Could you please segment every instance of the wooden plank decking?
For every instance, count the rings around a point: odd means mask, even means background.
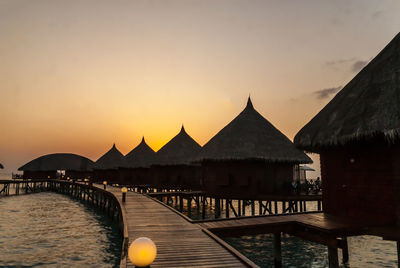
[[[157,247],[158,253],[155,261],[150,267],[249,267],[231,252],[204,232],[201,227],[189,222],[168,208],[146,196],[132,192],[127,192],[125,207],[128,227],[129,239],[129,243],[142,236],[148,237],[153,240]],[[107,190],[113,193],[117,198],[121,199],[121,193],[120,188],[107,186]],[[127,267],[134,267],[128,260]]]

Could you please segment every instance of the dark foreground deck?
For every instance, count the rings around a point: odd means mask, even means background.
[[[226,248],[230,246],[219,243],[198,225],[189,222],[161,204],[144,195],[132,192],[128,192],[124,206],[127,220],[129,237],[129,242],[133,242],[136,238],[144,236],[153,240],[157,247],[158,252],[155,261],[150,267],[248,267],[255,266],[252,262],[239,254]],[[107,187],[108,190],[120,199],[121,197],[121,192],[120,188],[112,187]],[[127,267],[134,267],[128,260]]]

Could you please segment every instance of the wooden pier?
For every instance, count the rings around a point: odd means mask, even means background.
[[[349,260],[347,237],[357,235],[376,235],[388,240],[400,241],[400,232],[397,227],[383,226],[368,226],[364,223],[358,223],[333,217],[321,212],[293,212],[289,214],[253,216],[240,216],[232,218],[205,220],[193,220],[158,199],[168,197],[174,197],[176,201],[182,202],[181,196],[190,199],[197,197],[202,203],[206,199],[203,192],[165,192],[153,193],[149,195],[128,191],[125,202],[122,201],[122,193],[120,187],[107,186],[105,190],[102,185],[85,182],[75,182],[49,179],[38,181],[0,181],[0,195],[11,195],[26,194],[44,191],[52,191],[65,194],[99,208],[110,217],[117,222],[123,237],[120,268],[135,267],[128,261],[127,252],[129,244],[139,237],[148,237],[154,241],[158,250],[157,257],[151,267],[259,267],[218,237],[250,235],[269,233],[273,234],[273,247],[275,267],[282,267],[281,244],[281,234],[285,233],[327,246],[328,250],[329,268],[339,267],[338,260],[338,248],[342,251],[344,262]],[[319,201],[319,197],[303,197],[310,201]],[[281,200],[288,202],[296,201],[291,197],[286,197]],[[216,205],[220,203],[216,199],[208,199]],[[398,241],[398,252],[400,255],[400,245]]]

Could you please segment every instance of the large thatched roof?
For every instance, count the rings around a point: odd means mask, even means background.
[[[165,145],[156,153],[156,160],[155,165],[183,165],[190,164],[197,156],[201,149],[201,146],[191,137],[187,133],[182,125],[181,131]]]
[[[200,161],[205,159],[214,161],[239,160],[261,160],[271,162],[308,163],[312,162],[310,158],[301,151],[297,149],[291,141],[260,114],[254,108],[249,97],[246,107],[239,115],[220,131],[208,142],[204,145],[199,157]]]
[[[143,167],[148,167],[152,164],[154,163],[156,154],[153,149],[149,147],[145,141],[144,137],[143,136],[141,143],[126,155],[124,159],[124,167],[134,168]]]
[[[2,164],[0,162],[0,169],[3,169],[4,168]]]
[[[18,170],[23,171],[48,171],[63,170],[84,171],[88,171],[92,169],[94,162],[87,158],[79,155],[67,153],[56,153],[54,154],[50,154],[39,157],[29,162],[18,169]]]
[[[123,161],[124,157],[122,153],[116,148],[115,144],[113,144],[112,148],[102,156],[95,162],[94,168],[97,169],[114,169],[123,166]]]
[[[294,140],[297,147],[305,149],[309,151],[318,152],[321,148],[346,144],[352,142],[361,140],[365,141],[376,137],[383,136],[388,142],[394,142],[398,140],[400,136],[400,32],[375,58],[352,79],[319,113],[307,124],[299,131]]]

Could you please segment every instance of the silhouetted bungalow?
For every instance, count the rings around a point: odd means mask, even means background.
[[[56,172],[60,171],[65,172],[65,177],[69,177],[72,179],[83,179],[88,177],[91,173],[93,166],[94,162],[87,158],[79,155],[67,153],[57,153],[53,154],[50,154],[39,157],[29,162],[18,169],[18,170],[23,171],[23,179],[38,179],[57,178],[59,174]]]
[[[94,181],[99,182],[103,182],[104,180],[110,183],[119,183],[119,175],[118,168],[123,166],[123,161],[124,157],[122,153],[116,148],[115,144],[113,144],[112,148],[108,151],[95,162],[93,172],[93,177]]]
[[[199,165],[193,163],[193,162],[200,151],[201,147],[194,139],[187,134],[183,126],[182,126],[181,131],[158,151],[156,154],[156,161],[152,168],[156,186],[164,188],[179,189],[200,189],[200,184],[201,171]]]
[[[202,162],[204,188],[209,195],[216,197],[246,199],[257,199],[263,195],[267,195],[287,193],[290,189],[290,184],[293,179],[293,170],[295,164],[312,162],[308,156],[296,148],[292,142],[254,109],[249,97],[246,108],[233,120],[204,145],[199,158]]]
[[[389,224],[400,223],[400,110],[400,33],[375,57],[375,58],[352,79],[314,118],[299,131],[294,140],[297,147],[320,154],[323,192],[323,206],[324,212],[335,216],[354,219],[368,223]]]
[[[148,146],[143,137],[139,145],[137,146],[124,157],[124,165],[119,170],[122,185],[147,185],[154,184],[150,180],[150,166],[154,163],[155,157],[155,153],[153,149]]]

